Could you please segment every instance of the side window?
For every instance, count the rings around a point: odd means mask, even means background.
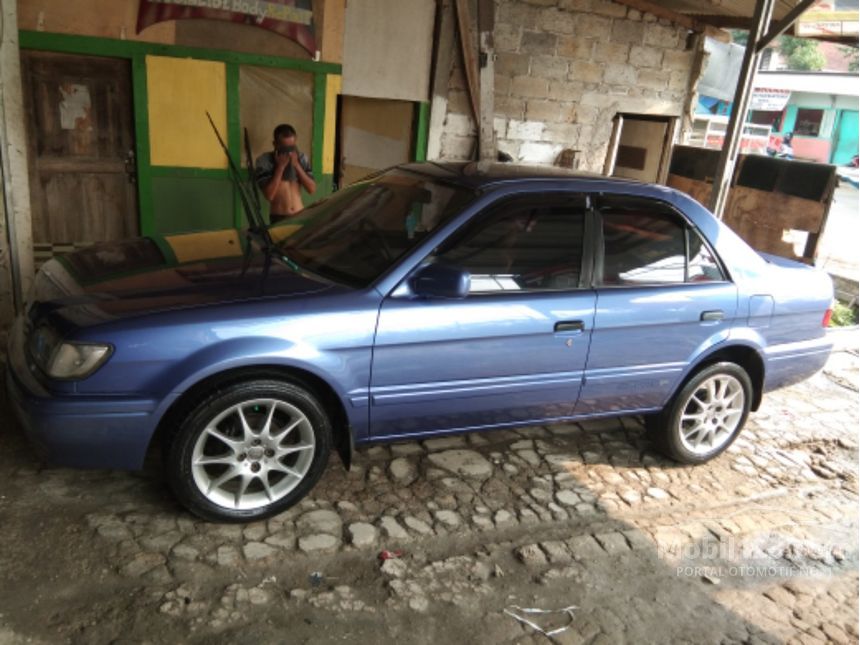
[[[601,198],[599,205],[603,223],[603,236],[604,246],[601,284],[610,286],[619,285],[625,286],[685,283],[686,257],[685,225],[677,216],[659,203],[640,198],[611,196]]]
[[[690,228],[684,220],[669,207],[659,202],[643,198],[620,196],[605,196],[600,198],[599,207],[603,224],[602,232],[604,241],[602,271],[598,268],[599,284],[610,286],[616,285],[627,286],[675,284],[693,282],[722,281],[724,276],[711,251],[696,231]]]
[[[461,267],[471,272],[471,293],[483,293],[506,291],[532,291],[574,289],[580,286],[586,204],[585,195],[560,196],[550,195],[516,199],[491,206],[485,214],[481,214],[438,250],[435,256],[437,261]]]

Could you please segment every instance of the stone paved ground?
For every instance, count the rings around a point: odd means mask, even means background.
[[[548,640],[503,611],[512,607],[554,609],[575,606],[570,614],[527,615],[545,627],[570,627],[553,638],[559,643],[674,642],[858,642],[858,364],[855,333],[850,350],[835,353],[825,371],[803,384],[769,395],[736,444],[716,462],[693,468],[675,466],[652,451],[636,418],[453,437],[368,449],[347,474],[335,460],[308,500],[273,520],[242,526],[205,524],[177,508],[156,471],[139,474],[44,469],[35,460],[0,401],[0,643],[290,642],[541,643]],[[402,551],[401,557],[379,563],[380,550]]]

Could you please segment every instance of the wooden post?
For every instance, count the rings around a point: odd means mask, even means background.
[[[441,155],[441,137],[447,112],[449,84],[455,44],[454,10],[451,0],[440,0],[437,7],[438,14],[433,67],[433,76],[431,81],[430,98],[431,103],[428,133],[427,160],[439,159]]]
[[[479,161],[496,161],[495,139],[493,126],[494,116],[494,43],[493,39],[495,0],[478,0],[479,61],[479,85],[480,89],[479,110]]]
[[[615,117],[613,121],[613,127],[608,147],[604,165],[603,174],[607,176],[612,176],[615,168],[616,159],[624,120],[623,115],[619,113]]]
[[[24,297],[33,279],[33,251],[25,120],[21,79],[16,0],[2,0],[2,39],[0,43],[0,159],[2,174],[2,219],[0,229],[6,235],[0,235],[0,329],[9,322],[15,311],[21,312]],[[12,297],[7,299],[5,291],[8,284]]]
[[[694,52],[694,56],[688,79],[687,88],[687,92],[683,107],[681,129],[683,136],[685,141],[693,128],[696,106],[698,95],[698,84],[704,70],[705,56],[705,43],[706,37],[700,33],[691,34],[691,44]]]
[[[757,47],[770,23],[775,0],[757,0],[755,12],[750,27],[748,41],[745,50],[733,103],[732,110],[714,179],[709,206],[712,211],[718,218],[722,219],[730,185],[741,144],[742,135],[760,57]]]

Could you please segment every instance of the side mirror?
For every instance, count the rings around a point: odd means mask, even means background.
[[[441,264],[429,264],[418,270],[410,279],[410,287],[414,294],[420,297],[460,299],[466,297],[469,292],[471,279],[468,271],[458,267]]]

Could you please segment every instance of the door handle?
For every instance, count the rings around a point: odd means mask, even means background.
[[[555,323],[554,328],[554,332],[582,332],[585,328],[584,322],[580,320],[575,320],[573,321],[560,321]]]
[[[719,321],[724,319],[724,312],[721,310],[711,310],[709,311],[705,311],[701,313],[700,318],[701,321]]]

